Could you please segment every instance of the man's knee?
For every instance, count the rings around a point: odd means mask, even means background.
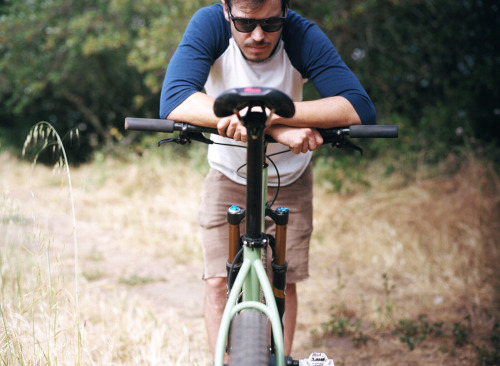
[[[211,277],[213,278],[208,278],[205,280],[207,289],[212,290],[221,290],[219,289],[225,290],[227,282],[227,278],[225,277]]]
[[[287,283],[286,285],[286,289],[285,291],[287,296],[296,296],[297,293],[296,288],[296,284],[294,283]]]
[[[206,284],[206,299],[208,304],[211,305],[220,304],[224,304],[226,300],[227,290],[227,279],[223,277],[215,277],[213,278],[209,278],[205,280]]]

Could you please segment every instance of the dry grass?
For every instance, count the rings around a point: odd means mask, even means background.
[[[175,176],[164,175],[164,162],[156,155],[144,167],[139,164],[126,165],[118,161],[104,161],[74,170],[75,197],[77,209],[81,275],[80,296],[82,343],[83,350],[81,365],[140,365],[205,364],[208,349],[204,342],[204,329],[200,311],[186,320],[184,312],[200,305],[189,298],[200,294],[189,294],[183,300],[182,293],[192,291],[188,285],[174,283],[189,264],[197,267],[201,261],[195,231],[196,186],[201,180],[195,176],[193,184],[186,184],[188,169],[178,169]],[[2,153],[0,167],[2,196],[0,206],[1,278],[3,323],[0,327],[0,362],[7,365],[46,364],[77,364],[76,314],[71,239],[68,196],[64,177],[40,165],[32,169],[30,164]],[[184,280],[195,283],[197,275],[184,274]],[[178,297],[172,306],[169,297]]]
[[[373,182],[373,188],[350,196],[335,195],[318,185],[315,196],[315,231],[311,251],[311,279],[299,286],[300,305],[294,357],[306,357],[313,350],[324,350],[338,365],[433,364],[475,364],[478,355],[472,345],[456,346],[451,329],[455,323],[466,324],[463,317],[470,316],[470,328],[464,329],[471,343],[486,346],[494,323],[499,321],[499,292],[500,182],[492,167],[470,159],[456,174],[447,178],[426,179],[392,190],[389,182]],[[102,158],[72,171],[78,225],[82,351],[81,365],[210,365],[203,322],[203,285],[200,279],[202,258],[198,244],[196,218],[203,173],[194,171],[187,161],[173,162],[164,154],[157,153],[126,161]],[[6,365],[77,364],[76,346],[72,232],[65,178],[40,165],[33,168],[3,152],[0,156],[0,261],[1,287],[0,362]],[[400,319],[416,319],[424,313],[431,322],[444,322],[445,336],[429,337],[411,350],[392,333]],[[340,309],[356,327],[349,328],[351,335],[342,337],[325,334],[321,324],[329,322]],[[357,349],[350,338],[360,332],[368,342]]]
[[[315,238],[312,248],[312,283],[326,277],[334,280],[323,284],[322,288],[310,288],[308,284],[302,287],[308,298],[321,293],[320,301],[306,301],[307,307],[318,311],[311,318],[305,317],[306,328],[333,320],[330,313],[324,313],[325,304],[333,304],[337,313],[342,305],[345,316],[353,322],[362,321],[360,328],[369,344],[354,353],[351,349],[339,349],[335,340],[329,339],[319,342],[346,364],[393,364],[401,362],[419,364],[475,364],[476,356],[473,346],[455,347],[452,329],[456,322],[468,326],[464,317],[470,317],[471,327],[466,330],[469,341],[480,344],[492,334],[492,330],[500,315],[499,281],[500,181],[491,165],[484,165],[471,159],[453,176],[425,180],[393,191],[375,182],[374,189],[349,197],[333,196],[321,189],[316,190],[316,205]],[[387,337],[386,329],[394,329],[402,318],[417,320],[420,314],[424,314],[429,322],[442,322],[445,335],[408,353],[396,337]],[[335,282],[339,272],[341,276],[341,292]],[[351,329],[351,337],[356,336],[355,329]]]

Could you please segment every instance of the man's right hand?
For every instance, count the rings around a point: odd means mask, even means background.
[[[289,147],[292,152],[296,154],[317,150],[323,143],[323,139],[319,132],[314,128],[303,128],[291,127],[283,125],[272,125],[266,129],[266,133],[272,137],[278,142]]]
[[[223,118],[218,122],[217,127],[218,132],[220,136],[231,138],[237,141],[247,142],[247,132],[246,127],[242,125],[242,124],[236,115],[234,115],[227,117]]]

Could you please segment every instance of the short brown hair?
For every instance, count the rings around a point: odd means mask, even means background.
[[[259,7],[263,5],[263,3],[267,0],[234,0],[235,4],[236,3],[240,1],[244,1],[247,2],[249,6],[254,7]],[[282,8],[284,13],[289,6],[290,0],[281,0],[282,4]],[[225,0],[226,5],[230,8],[231,8],[232,2],[234,1],[230,0]]]

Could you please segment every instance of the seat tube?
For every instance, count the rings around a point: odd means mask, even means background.
[[[261,198],[262,196],[261,203],[262,216],[261,225],[261,232],[264,233],[265,231],[265,220],[266,218],[265,209],[267,201],[267,194],[268,172],[268,166],[264,160],[262,175],[262,189]],[[267,246],[261,250],[261,260],[267,272],[267,257],[268,253],[267,250]],[[265,145],[264,147],[264,157],[265,155]]]
[[[262,177],[262,191],[261,196],[262,198],[261,203],[261,207],[263,214],[262,213],[261,224],[261,232],[265,232],[265,208],[267,201],[267,195],[268,173],[268,167],[267,163],[264,162],[263,166]]]
[[[246,217],[246,234],[252,238],[259,238],[262,232],[262,222],[263,218],[262,209],[262,204],[260,199],[254,199],[257,197],[262,197],[263,184],[262,179],[264,156],[263,129],[256,138],[249,136],[248,141],[247,175],[247,184],[246,207],[247,214]]]
[[[265,114],[261,113],[247,112],[244,123],[247,129],[247,183],[246,206],[246,229],[245,240],[262,243],[263,235],[262,225],[265,219],[263,212],[262,200],[263,184],[264,142],[264,127],[266,118]],[[251,271],[245,284],[243,296],[245,300],[254,300],[259,301],[261,296],[259,281],[256,273]],[[262,247],[249,245],[245,245],[244,250],[244,257],[254,260],[261,260]]]

